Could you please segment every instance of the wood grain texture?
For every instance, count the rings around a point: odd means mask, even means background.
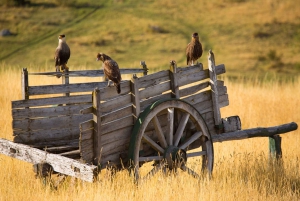
[[[93,182],[94,173],[96,166],[89,165],[83,164],[75,160],[55,154],[51,154],[38,149],[34,148],[21,144],[14,143],[10,141],[4,139],[0,139],[0,153],[24,161],[34,164],[41,163],[46,163],[52,166],[53,170],[60,173],[78,178],[89,182]]]

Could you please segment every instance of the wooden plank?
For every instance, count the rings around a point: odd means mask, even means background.
[[[65,84],[57,85],[53,85],[33,86],[29,86],[28,88],[28,92],[30,96],[36,95],[55,94],[66,93],[85,92],[91,92],[95,89],[93,88],[103,88],[107,87],[107,82],[90,82],[88,83],[78,83],[65,85]]]
[[[103,132],[101,119],[101,115],[100,104],[101,96],[100,89],[96,88],[93,92],[93,107],[94,107],[96,111],[96,115],[93,115],[93,118],[96,124],[94,124],[94,130],[96,130],[93,135],[93,164],[95,165],[99,165],[100,163],[101,155],[101,151],[102,145],[101,136]]]
[[[116,88],[115,86],[108,87],[104,88],[100,88],[100,93],[101,101],[104,101],[108,99],[111,99],[119,97],[125,94],[127,94],[131,92],[130,87],[130,81],[128,80],[124,81],[122,81],[120,85],[121,87],[121,93],[119,94],[117,93]]]
[[[92,140],[93,138],[93,128],[90,128],[92,129],[81,131],[80,134],[79,141],[88,140]]]
[[[94,172],[97,168],[96,166],[83,164],[76,160],[71,159],[66,157],[60,156],[56,154],[52,154],[21,144],[14,143],[10,141],[4,139],[0,139],[0,153],[24,161],[34,164],[42,163],[46,163],[52,166],[53,170],[60,173],[78,178],[89,182],[93,182]]]
[[[180,73],[179,71],[178,81],[179,87],[196,82],[209,78],[209,71],[210,70],[206,69],[205,70],[197,72],[198,73],[185,74],[187,73]],[[221,65],[216,66],[216,74],[219,75],[225,73],[225,65],[221,64]]]
[[[289,123],[276,126],[270,127],[261,127],[248,129],[231,132],[227,133],[223,133],[219,135],[213,135],[212,138],[213,142],[222,142],[226,141],[239,140],[251,138],[256,137],[268,137],[276,135],[282,134],[296,130],[298,127],[297,123],[293,122]]]
[[[100,77],[104,76],[103,70],[82,70],[80,71],[68,71],[68,75],[71,77]],[[123,74],[131,74],[144,73],[145,71],[145,69],[139,68],[132,68],[134,69],[128,68],[122,68],[121,70],[120,68],[120,73]],[[41,73],[29,73],[29,75],[52,75],[54,76],[58,74],[57,72],[43,72]],[[61,73],[62,75],[64,74],[62,73]]]
[[[141,112],[148,106],[156,101],[163,99],[167,99],[171,98],[171,92],[164,94],[157,95],[159,96],[154,96],[148,99],[144,100],[142,100],[140,104],[141,106]]]
[[[139,85],[139,89],[144,88],[148,88],[148,87],[156,85],[169,80],[169,71],[167,70],[163,71],[161,71],[145,76],[138,78]]]
[[[218,98],[217,80],[217,78],[215,66],[215,61],[214,54],[211,49],[210,51],[209,49],[208,64],[209,72],[211,89],[212,91],[212,99],[214,115],[215,124],[221,131],[222,124],[220,108]]]
[[[126,139],[122,139],[115,141],[115,142],[103,145],[102,150],[102,156],[104,157],[108,155],[124,151],[127,151],[128,153],[130,138],[124,138]]]
[[[209,82],[205,82],[203,83],[197,84],[193,86],[182,89],[180,89],[179,94],[180,97],[182,97],[190,95],[198,92],[204,89],[209,86]]]
[[[91,103],[86,103],[84,104],[69,105],[63,106],[56,106],[36,108],[15,109],[12,110],[12,115],[13,119],[36,118],[39,117],[51,117],[63,115],[67,115],[80,114],[80,110],[81,110],[88,107],[92,105]]]
[[[75,96],[64,97],[66,96],[61,97],[45,98],[32,99],[26,100],[22,100],[12,101],[12,109],[28,107],[34,107],[50,105],[67,104],[76,104],[91,103],[92,101],[92,96],[90,95],[73,95]]]
[[[105,124],[101,126],[102,128],[102,134],[104,134],[120,129],[130,126],[132,126],[134,124],[133,120],[132,115],[130,115],[112,122]]]
[[[59,129],[64,128],[73,127],[77,125],[77,127],[80,123],[92,118],[92,114],[88,114],[84,115],[63,116],[48,118],[27,119],[17,120],[13,120],[12,126],[13,125],[14,130],[20,129],[25,131],[40,130],[44,130],[56,128],[56,129],[61,128]]]
[[[177,65],[175,61],[173,59],[170,63],[170,69],[169,73],[170,81],[170,88],[172,92],[171,96],[173,97],[171,98],[175,98],[179,99],[180,98],[179,89],[178,81],[176,80],[178,80],[177,75],[178,77],[177,70]]]
[[[133,128],[133,126],[129,126],[118,130],[107,133],[102,135],[102,145],[103,145],[115,142],[115,141],[123,139],[130,139],[131,135],[131,132]]]
[[[139,79],[134,75],[131,80],[131,87],[132,101],[133,105],[132,103],[132,113],[134,117],[134,119],[135,121],[138,117],[140,113],[140,102],[139,85]]]
[[[79,135],[79,130],[78,126],[74,126],[76,127],[70,127],[59,129],[52,129],[33,131],[25,131],[27,132],[21,131],[23,132],[17,131],[13,131],[13,135],[15,136],[13,141],[17,143],[29,144],[33,144],[39,142],[43,142],[61,140],[74,139],[78,139]]]
[[[178,74],[179,72],[187,74],[191,74],[202,71],[203,69],[203,64],[201,63],[199,63],[193,66],[179,67],[177,69]]]
[[[60,140],[54,141],[42,141],[32,144],[27,144],[35,148],[44,149],[46,146],[47,148],[54,147],[62,146],[66,145],[75,147],[74,148],[74,149],[78,149],[78,144],[79,142],[78,137],[75,139]]]
[[[150,97],[159,95],[165,92],[170,90],[170,81],[168,81],[151,87],[149,87],[145,89],[140,91],[140,99],[150,98],[148,97]]]
[[[101,103],[100,108],[100,109],[102,112],[103,113],[108,113],[113,111],[124,107],[128,105],[131,105],[131,94],[125,94],[127,95],[120,96],[116,98],[112,99],[106,100],[106,102]]]
[[[22,99],[29,99],[28,88],[28,84],[29,86],[28,81],[29,83],[28,77],[28,73],[27,68],[23,68],[22,70],[21,87],[22,95]]]
[[[116,120],[126,116],[132,115],[132,106],[130,105],[123,108],[119,109],[118,109],[110,113],[106,113],[106,114],[101,116],[101,120],[102,124],[105,124]]]
[[[94,128],[94,120],[91,119],[84,122],[81,122],[79,125],[80,130],[81,132],[85,130],[90,130],[88,129]]]

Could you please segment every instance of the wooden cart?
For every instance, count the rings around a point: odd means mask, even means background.
[[[297,123],[291,123],[269,128],[257,128],[245,130],[241,130],[241,123],[238,115],[221,119],[220,108],[229,105],[227,89],[223,81],[217,79],[218,75],[225,73],[225,65],[215,65],[213,54],[210,50],[208,57],[208,69],[203,69],[203,64],[179,68],[174,61],[170,61],[170,70],[164,70],[148,75],[146,64],[142,63],[143,69],[122,69],[121,74],[133,74],[132,79],[121,81],[121,94],[117,94],[115,87],[107,87],[107,82],[69,83],[69,76],[103,77],[103,70],[91,71],[72,71],[62,75],[63,84],[57,85],[29,86],[29,76],[44,75],[53,75],[57,73],[29,73],[24,68],[22,74],[22,100],[12,101],[12,109],[14,142],[4,139],[0,139],[0,153],[32,163],[41,176],[47,176],[51,171],[75,177],[87,181],[92,182],[101,169],[111,166],[118,168],[126,167],[133,170],[136,179],[150,176],[163,169],[175,170],[180,169],[196,177],[205,169],[211,175],[213,168],[214,155],[213,142],[242,139],[253,137],[269,137],[297,129]],[[144,163],[153,164],[146,174],[141,173],[140,168]],[[188,164],[195,156],[202,160],[196,160],[196,169]],[[137,73],[143,73],[143,76],[137,77]]]

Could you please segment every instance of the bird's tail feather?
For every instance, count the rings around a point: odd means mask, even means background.
[[[118,84],[116,85],[117,91],[117,93],[120,94],[121,93],[121,89],[120,84]]]

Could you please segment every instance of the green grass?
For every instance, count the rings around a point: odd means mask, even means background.
[[[53,65],[54,51],[57,45],[57,36],[63,33],[67,35],[67,41],[71,49],[71,57],[68,64],[71,69],[79,69],[84,67],[90,69],[98,68],[100,64],[94,61],[97,51],[106,53],[119,62],[120,67],[138,67],[141,60],[145,60],[149,68],[156,69],[164,69],[168,68],[170,60],[176,60],[179,66],[185,66],[185,49],[193,32],[198,32],[205,51],[200,61],[207,67],[207,51],[212,48],[216,56],[216,64],[226,63],[227,73],[230,77],[247,76],[263,76],[267,75],[284,76],[299,75],[300,29],[300,5],[296,4],[291,0],[281,2],[277,1],[235,0],[188,1],[184,0],[175,1],[167,0],[158,1],[150,0],[141,1],[133,0],[116,0],[104,1],[66,0],[58,5],[56,0],[32,0],[32,5],[24,8],[0,7],[0,28],[8,28],[17,35],[0,38],[0,62],[17,67],[21,67]],[[158,31],[153,29],[154,26],[159,27]]]

